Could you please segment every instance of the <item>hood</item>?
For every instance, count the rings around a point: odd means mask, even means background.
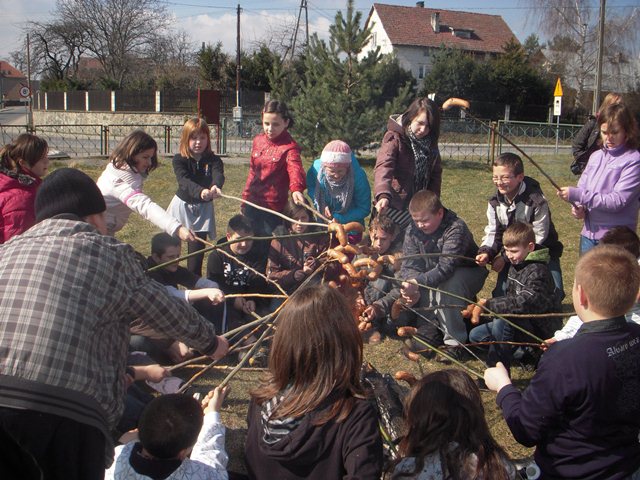
[[[406,135],[401,123],[402,121],[402,117],[401,113],[396,115],[391,115],[388,120],[387,126],[387,130],[398,134],[402,136]]]
[[[537,245],[535,250],[529,253],[525,259],[526,262],[536,262],[543,263],[547,264],[550,260],[549,248],[540,247],[539,249]]]

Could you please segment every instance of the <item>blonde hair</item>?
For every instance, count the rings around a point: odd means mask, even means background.
[[[183,127],[181,137],[179,150],[181,155],[186,158],[190,158],[192,154],[189,149],[189,141],[196,133],[204,133],[207,137],[207,145],[204,152],[210,153],[212,152],[210,130],[208,125],[204,119],[200,118],[193,118],[186,121]]]
[[[523,222],[515,222],[505,230],[503,234],[503,246],[508,247],[525,246],[531,243],[535,243],[535,234],[531,224]]]
[[[443,207],[443,206],[438,196],[433,192],[429,190],[422,190],[415,193],[411,199],[409,205],[409,210],[410,214],[416,214],[426,212],[434,214],[440,211]]]
[[[613,317],[623,315],[628,312],[635,302],[638,295],[640,284],[640,268],[635,258],[623,248],[618,246],[600,244],[586,253],[578,262],[575,269],[575,284],[581,286],[587,297],[594,311],[608,317]]]

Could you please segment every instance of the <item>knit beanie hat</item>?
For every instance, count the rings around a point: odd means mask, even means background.
[[[323,150],[320,159],[322,163],[331,164],[345,164],[350,165],[351,163],[352,152],[348,144],[340,140],[333,140],[326,145]]]
[[[74,214],[80,217],[101,213],[106,210],[106,205],[102,194],[94,181],[87,175],[81,171],[73,168],[61,168],[46,176],[36,194],[35,209],[37,222],[62,214]]]

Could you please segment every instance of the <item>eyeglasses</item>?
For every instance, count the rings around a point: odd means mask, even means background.
[[[504,183],[505,183],[511,180],[516,177],[513,175],[503,175],[498,177],[493,175],[492,180],[495,183],[499,182]]]

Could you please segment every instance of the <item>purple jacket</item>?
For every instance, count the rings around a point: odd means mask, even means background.
[[[600,240],[607,231],[616,226],[627,226],[635,232],[637,225],[637,219],[640,206],[640,153],[634,149],[628,149],[625,145],[611,149],[603,148],[593,153],[578,183],[577,187],[569,189],[569,201],[585,206],[586,212],[584,224],[581,235],[594,240]]]

